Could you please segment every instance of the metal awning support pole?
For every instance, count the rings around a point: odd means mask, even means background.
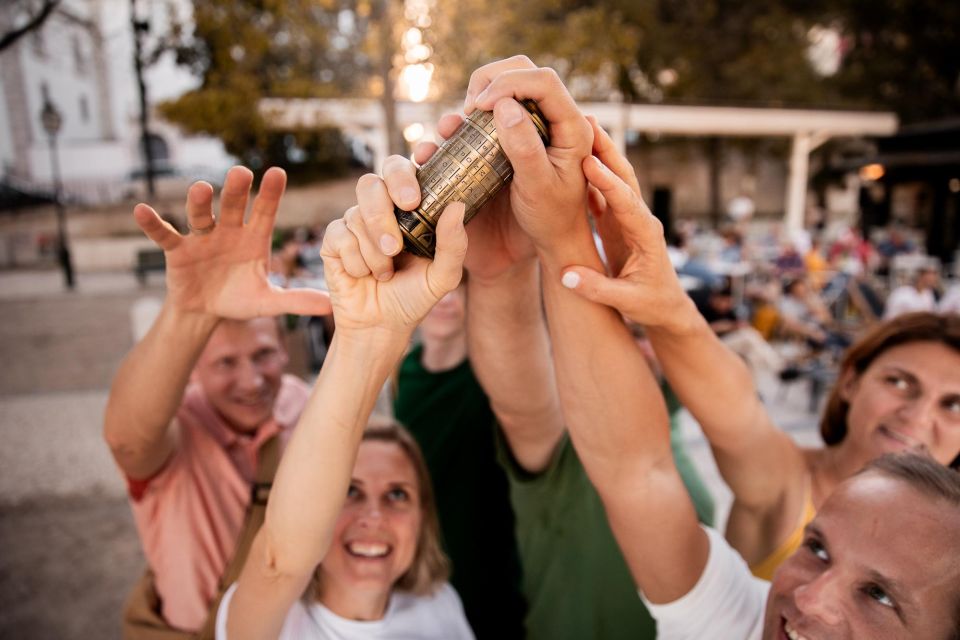
[[[805,207],[809,165],[809,155],[811,148],[811,134],[807,132],[798,132],[793,138],[789,168],[789,172],[785,208],[785,230],[789,236],[803,229]]]

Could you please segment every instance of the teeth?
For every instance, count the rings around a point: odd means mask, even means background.
[[[352,542],[347,545],[348,551],[353,554],[365,557],[383,557],[388,553],[389,549],[387,545],[380,543],[372,543]]]
[[[807,640],[807,638],[801,635],[795,630],[787,623],[785,623],[784,629],[788,637],[792,640]]]

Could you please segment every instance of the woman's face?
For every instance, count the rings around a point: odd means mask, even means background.
[[[842,446],[870,460],[884,453],[912,449],[924,449],[942,464],[950,464],[960,452],[960,353],[941,343],[933,342],[914,342],[891,348],[879,355],[860,376],[847,373],[841,379],[840,395],[850,405],[847,417],[848,434]]]
[[[377,441],[363,441],[360,445],[346,502],[335,525],[333,543],[320,568],[321,584],[336,589],[359,589],[387,593],[394,584],[411,566],[416,553],[422,518],[419,484],[414,466],[401,448],[396,443]]]

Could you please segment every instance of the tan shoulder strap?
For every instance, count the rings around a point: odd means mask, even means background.
[[[276,435],[266,441],[259,449],[257,467],[253,484],[251,488],[251,500],[246,512],[234,553],[219,582],[217,595],[212,602],[208,614],[207,621],[196,637],[200,640],[213,640],[215,636],[215,627],[217,611],[226,589],[238,579],[243,567],[253,541],[264,521],[267,501],[280,459],[280,436]]]

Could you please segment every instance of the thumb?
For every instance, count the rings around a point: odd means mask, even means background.
[[[431,291],[439,297],[454,289],[461,282],[463,261],[467,251],[467,235],[463,221],[465,213],[465,205],[460,202],[455,202],[448,205],[441,215],[436,228],[436,248],[434,260],[427,267],[427,281]]]
[[[499,141],[514,170],[515,178],[524,181],[531,181],[538,178],[543,181],[546,176],[554,175],[555,171],[548,158],[545,147],[529,114],[523,106],[512,98],[503,98],[494,105],[494,116]]]
[[[561,280],[561,284],[586,299],[616,309],[625,315],[633,317],[630,309],[640,299],[635,285],[618,278],[609,277],[590,268],[577,266],[564,270]]]
[[[286,313],[298,315],[319,316],[328,315],[333,311],[329,293],[313,289],[301,288],[275,289],[265,304],[264,315],[278,315]]]

